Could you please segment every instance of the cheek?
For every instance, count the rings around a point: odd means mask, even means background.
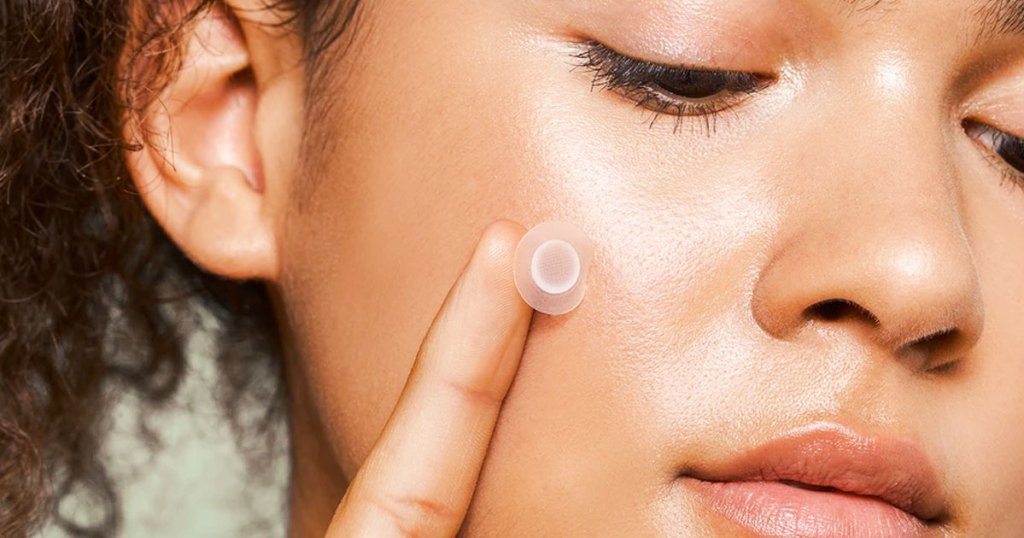
[[[1024,443],[1024,398],[1024,363],[1020,352],[1024,343],[1019,326],[1020,300],[1024,295],[1024,290],[1018,289],[1014,301],[993,301],[989,303],[986,330],[992,336],[978,347],[978,357],[982,358],[972,378],[961,385],[951,387],[929,400],[930,408],[939,408],[942,420],[930,422],[928,433],[931,443],[944,448],[950,459],[943,464],[950,472],[949,482],[960,491],[969,492],[970,498],[960,499],[981,535],[1022,535],[1024,523],[1020,518],[1020,499],[1024,492],[1024,459],[1020,456]],[[1012,302],[1018,303],[1012,312],[1000,312]],[[990,533],[981,531],[990,527]]]
[[[637,449],[656,426],[651,416],[694,417],[701,385],[727,392],[745,380],[740,374],[723,383],[714,367],[700,375],[669,375],[688,345],[694,355],[721,335],[697,334],[713,318],[728,316],[775,223],[777,200],[758,179],[779,166],[766,136],[757,148],[742,144],[743,158],[722,159],[680,147],[704,136],[674,137],[639,127],[651,118],[609,95],[592,93],[584,75],[572,72],[569,53],[558,45],[499,46],[488,41],[503,34],[484,22],[458,31],[459,43],[447,42],[428,26],[393,24],[376,41],[388,45],[361,52],[358,74],[332,93],[345,97],[319,129],[337,145],[316,166],[332,172],[316,179],[316,191],[288,218],[284,286],[296,347],[316,402],[346,472],[351,475],[370,448],[398,396],[426,329],[466,260],[482,228],[497,218],[511,218],[528,227],[543,220],[568,220],[586,229],[598,249],[584,304],[568,318],[537,318],[517,390],[530,392],[509,409],[507,431],[537,440],[529,453],[555,455],[567,443],[591,444],[615,425],[635,424],[635,434],[608,447]],[[644,405],[644,394],[680,395],[658,399],[659,410]],[[549,468],[553,462],[533,460],[534,467]],[[416,14],[387,13],[391,21]],[[607,408],[593,408],[602,395]]]
[[[942,463],[951,471],[951,482],[972,494],[973,498],[965,500],[980,535],[1024,535],[1024,522],[1020,517],[1020,500],[1024,492],[1024,458],[1020,455],[1024,442],[1024,355],[1024,333],[1021,329],[1021,317],[1024,312],[1024,279],[1020,270],[1024,265],[1024,250],[1020,246],[1020,226],[1008,226],[1007,223],[1024,224],[1022,192],[985,176],[984,182],[972,186],[979,195],[965,201],[964,212],[970,216],[966,232],[972,238],[976,263],[979,269],[986,314],[984,331],[986,335],[979,342],[974,367],[962,381],[946,387],[928,401],[929,409],[938,409],[941,420],[929,421],[931,442],[945,448],[950,460]]]
[[[317,190],[290,213],[285,232],[283,290],[298,353],[316,405],[347,474],[353,474],[379,432],[399,394],[425,332],[485,226],[497,218],[509,218],[528,225],[544,217],[564,194],[546,174],[533,121],[510,88],[486,75],[490,68],[457,56],[453,51],[478,50],[465,43],[456,46],[437,38],[449,33],[402,22],[404,13],[377,14],[391,22],[378,40],[388,46],[363,49],[358,75],[330,93],[345,97],[319,127],[324,137],[335,142],[330,154],[319,156],[315,168],[331,171],[315,179]],[[424,46],[413,46],[422,30]],[[460,38],[473,39],[472,33],[459,31]]]

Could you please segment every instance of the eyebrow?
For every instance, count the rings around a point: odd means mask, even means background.
[[[984,0],[975,10],[975,15],[979,20],[982,30],[982,35],[1013,34],[1024,35],[1024,0]]]
[[[993,36],[1003,34],[1020,35],[1024,36],[1024,0],[980,0],[975,7],[971,10],[980,27],[980,36]],[[898,3],[899,0],[842,0],[856,12],[864,12],[873,10],[883,5]]]

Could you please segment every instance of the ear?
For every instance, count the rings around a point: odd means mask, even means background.
[[[180,68],[156,100],[148,105],[139,119],[125,129],[144,133],[138,141],[142,149],[128,153],[127,162],[137,189],[153,217],[186,255],[206,270],[233,279],[276,280],[279,274],[278,233],[284,201],[296,160],[302,120],[300,50],[297,40],[274,19],[275,14],[259,0],[241,0],[217,4],[187,27],[179,63]]]

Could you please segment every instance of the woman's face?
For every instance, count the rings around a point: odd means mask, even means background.
[[[597,247],[585,300],[565,317],[535,315],[518,376],[503,408],[464,531],[481,536],[701,535],[747,531],[863,534],[864,529],[810,528],[848,508],[847,519],[882,530],[907,523],[907,511],[932,520],[928,529],[979,536],[1024,535],[1020,498],[1024,488],[1024,380],[1024,175],[1020,145],[1007,135],[1024,137],[1024,11],[1006,1],[723,0],[572,0],[404,1],[365,0],[350,50],[330,63],[313,128],[328,145],[305,158],[282,241],[283,276],[277,288],[312,409],[344,474],[351,477],[375,441],[404,383],[423,335],[484,226],[501,217],[531,225],[561,219],[582,227]],[[729,71],[718,75],[653,69],[647,63]],[[809,490],[807,484],[856,491],[861,497]],[[754,475],[780,481],[767,485],[738,483]]]

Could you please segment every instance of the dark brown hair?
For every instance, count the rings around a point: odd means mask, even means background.
[[[147,405],[158,407],[174,395],[186,371],[186,345],[204,323],[216,336],[215,355],[222,378],[220,399],[239,435],[247,428],[236,419],[241,396],[256,392],[258,401],[275,402],[262,411],[255,431],[281,416],[280,349],[275,322],[265,289],[260,283],[227,281],[199,270],[168,240],[141,205],[125,167],[125,152],[139,149],[135,141],[123,139],[124,123],[160,86],[161,76],[173,73],[175,43],[188,23],[218,0],[0,0],[0,329],[0,537],[24,536],[52,517],[72,536],[106,536],[116,533],[120,520],[117,490],[100,458],[110,401],[129,391]],[[352,0],[285,0],[274,6],[290,14],[288,24],[303,36],[307,62],[312,66],[350,23],[358,3]],[[82,523],[60,512],[61,499],[84,497],[102,516]],[[128,24],[132,20],[146,21],[141,29]]]

